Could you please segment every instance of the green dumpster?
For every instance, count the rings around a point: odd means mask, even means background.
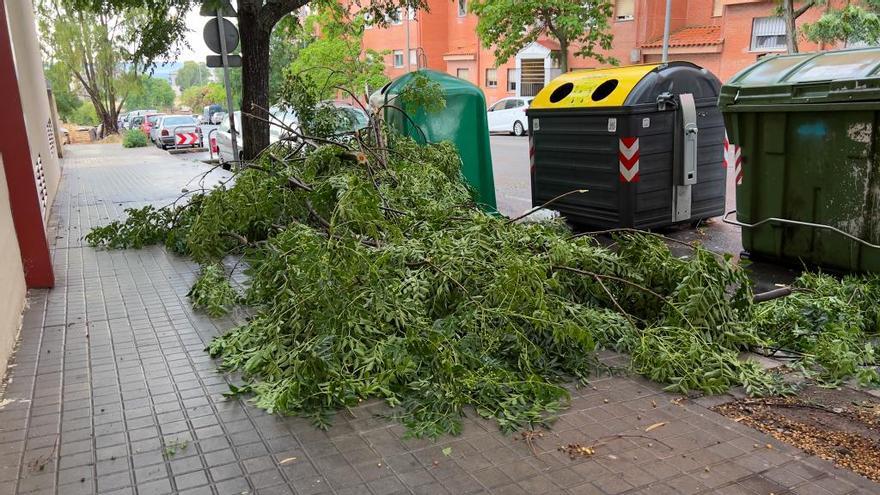
[[[392,107],[385,107],[385,118],[391,127],[419,142],[431,142],[450,141],[457,147],[462,163],[462,174],[474,190],[475,200],[488,210],[496,211],[496,204],[485,97],[478,87],[468,82],[448,74],[430,70],[419,70],[418,73],[439,84],[446,100],[445,108],[435,112],[427,112],[422,108],[413,108],[395,98],[412,80],[415,72],[398,77],[380,90],[381,101],[403,110],[406,115]]]
[[[880,48],[870,48],[768,57],[738,73],[722,88],[719,103],[728,133],[725,161],[735,169],[737,185],[737,210],[726,215],[726,221],[742,226],[743,248],[754,257],[772,258],[854,271],[880,272],[880,161],[877,156],[880,139]]]

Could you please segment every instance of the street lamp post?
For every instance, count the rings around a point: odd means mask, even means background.
[[[669,41],[670,33],[671,4],[672,0],[666,0],[665,11],[664,31],[662,51],[662,63],[666,64],[668,61]]]

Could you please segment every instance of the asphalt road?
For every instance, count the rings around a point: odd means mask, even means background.
[[[532,207],[531,202],[530,179],[528,151],[528,137],[520,137],[504,135],[492,135],[490,138],[497,205],[500,212],[507,216],[518,216]]]

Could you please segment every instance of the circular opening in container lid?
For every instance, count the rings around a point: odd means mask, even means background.
[[[561,85],[554,90],[551,94],[549,98],[551,103],[557,103],[566,97],[572,92],[574,88],[574,83],[568,82]]]
[[[591,96],[592,100],[597,102],[602,100],[608,97],[617,87],[620,82],[616,79],[609,79],[598,86],[593,92]]]

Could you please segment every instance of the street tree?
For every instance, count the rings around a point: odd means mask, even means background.
[[[211,71],[204,62],[186,61],[177,72],[175,80],[176,84],[181,91],[183,91],[192,86],[203,85],[211,82]]]
[[[224,87],[220,84],[216,83],[207,83],[209,84],[198,86],[193,86],[185,90],[181,95],[180,99],[183,104],[190,107],[195,112],[200,112],[203,107],[212,104],[219,104],[225,107],[226,100]]]
[[[344,3],[349,8],[369,15],[377,25],[387,25],[389,19],[395,18],[399,8],[428,9],[427,0],[356,0],[352,1],[334,0],[237,0],[237,16],[242,58],[242,110],[253,117],[245,116],[243,123],[244,156],[250,159],[269,144],[269,108],[270,44],[272,30],[283,18],[305,6],[317,7]],[[134,52],[145,59],[150,60],[166,53],[178,44],[186,33],[185,14],[188,9],[203,4],[202,0],[69,0],[79,6],[93,11],[118,13],[133,10],[146,10],[149,14],[142,24],[140,34],[147,42],[140,44]],[[220,0],[204,0],[209,6],[221,4]]]
[[[173,107],[176,94],[169,82],[165,79],[141,75],[139,85],[131,90],[126,103],[125,108],[132,109],[144,109],[148,108],[165,109],[169,109]]]
[[[799,2],[795,0],[779,0],[779,12],[786,24],[786,43],[788,53],[799,53],[798,41],[801,35],[813,42],[822,44],[853,43],[863,42],[871,45],[880,43],[880,0],[849,0],[842,4],[828,0],[807,0]],[[823,9],[817,22],[803,24],[802,28],[798,29],[797,22],[807,11]]]
[[[297,16],[293,14],[289,14],[277,23],[270,36],[270,58],[269,93],[271,103],[276,103],[283,80],[283,72],[297,57],[301,48],[305,47],[304,33]]]
[[[62,121],[66,122],[70,122],[73,115],[82,104],[82,102],[71,89],[71,81],[69,73],[62,64],[55,62],[46,66],[44,70],[45,75],[54,96],[57,110]]]
[[[567,73],[569,55],[596,60],[603,63],[618,63],[615,59],[605,55],[600,51],[610,49],[612,42],[609,20],[613,13],[614,6],[612,0],[471,0],[469,9],[478,16],[477,33],[485,48],[493,48],[496,59],[500,62],[507,61],[525,46],[545,36],[557,41],[560,46],[558,54],[554,54],[562,71]]]
[[[290,71],[301,75],[311,86],[316,87],[316,94],[322,98],[333,98],[337,93],[337,87],[343,87],[359,95],[365,87],[376,88],[383,86],[388,80],[384,73],[385,65],[383,59],[384,54],[370,49],[364,54],[362,44],[364,25],[363,16],[357,16],[348,23],[340,17],[341,12],[330,9],[325,9],[307,18],[301,35],[305,46],[289,66]]]
[[[56,76],[60,84],[66,78],[68,83],[72,80],[88,95],[105,133],[117,132],[117,117],[129,93],[140,82],[138,75],[145,66],[133,55],[129,41],[132,33],[138,31],[138,26],[148,14],[139,8],[116,14],[105,11],[84,11],[76,8],[71,0],[41,0],[37,6],[37,18],[43,44],[42,49],[47,59],[53,60],[62,73]]]

